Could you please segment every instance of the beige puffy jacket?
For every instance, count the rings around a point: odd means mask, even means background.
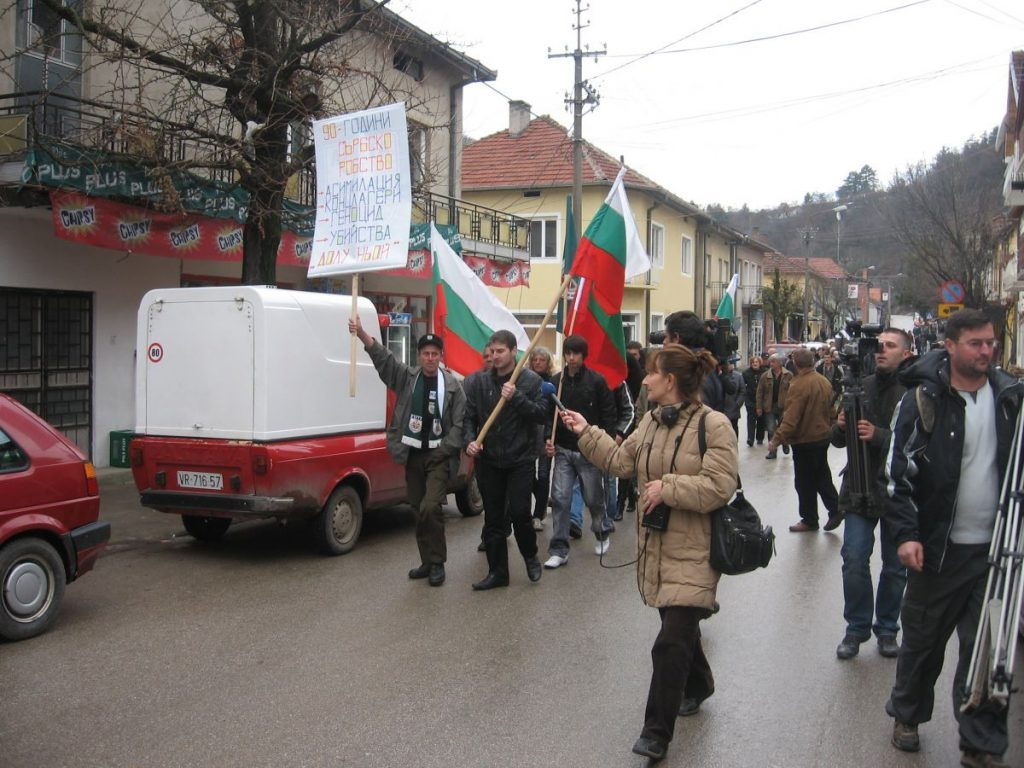
[[[645,603],[653,607],[690,606],[712,609],[720,573],[710,567],[711,513],[729,502],[737,487],[738,453],[736,436],[727,417],[702,405],[690,405],[681,412],[675,426],[668,428],[661,424],[655,412],[647,412],[633,433],[620,445],[600,429],[590,426],[579,439],[582,454],[602,471],[624,478],[636,476],[641,493],[647,481],[661,479],[663,499],[671,508],[667,532],[656,532],[640,526],[641,514],[637,514],[638,540],[638,580]],[[705,429],[707,450],[702,462],[699,451],[698,427],[701,411],[706,413]],[[670,465],[678,439],[679,447],[671,474]]]

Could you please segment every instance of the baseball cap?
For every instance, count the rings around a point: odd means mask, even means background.
[[[444,345],[442,337],[438,335],[430,333],[427,333],[420,337],[417,343],[417,351],[422,350],[425,346],[432,345],[443,351]]]

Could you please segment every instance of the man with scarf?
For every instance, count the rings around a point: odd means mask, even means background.
[[[446,547],[443,506],[448,491],[449,477],[454,476],[462,443],[462,427],[466,406],[466,398],[460,383],[449,371],[440,367],[444,339],[434,334],[426,334],[418,340],[419,366],[409,366],[397,360],[392,352],[370,336],[357,320],[349,320],[349,329],[363,344],[384,384],[396,393],[396,401],[387,433],[387,447],[394,461],[405,466],[407,498],[414,511],[420,564],[408,572],[409,579],[428,579],[430,586],[441,586],[445,580]]]

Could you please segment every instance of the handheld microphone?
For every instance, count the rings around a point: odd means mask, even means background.
[[[541,387],[542,393],[549,396],[553,401],[557,409],[561,411],[566,411],[567,409],[557,396],[556,393],[556,387],[551,382],[543,381]]]

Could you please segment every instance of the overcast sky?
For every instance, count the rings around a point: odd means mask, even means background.
[[[884,182],[898,167],[930,157],[943,146],[953,146],[999,123],[1005,112],[1010,51],[1024,48],[1024,3],[1011,0],[776,0],[590,0],[583,42],[595,50],[607,46],[609,55],[585,60],[584,75],[600,91],[601,105],[584,119],[584,137],[675,193],[701,205],[768,207],[802,200],[805,192],[834,192],[849,172],[869,163]],[[557,53],[575,45],[573,0],[392,0],[391,9],[499,72],[494,87],[505,96],[530,103],[535,114],[549,114],[564,125],[572,126],[563,101],[572,83],[572,59],[548,59],[548,47]],[[507,99],[484,84],[467,87],[464,116],[466,134],[477,138],[507,127]],[[910,4],[905,8],[845,24],[761,42],[735,43],[864,16]],[[715,48],[640,56],[656,49],[672,50],[721,45]]]

